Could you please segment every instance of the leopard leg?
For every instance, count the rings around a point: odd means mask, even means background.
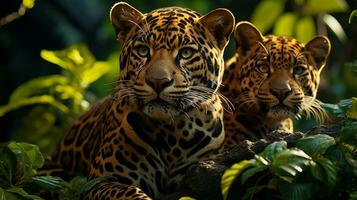
[[[130,185],[126,185],[115,182],[104,182],[106,183],[102,183],[96,187],[93,187],[92,189],[85,193],[81,195],[81,199],[86,200],[108,199],[109,200],[152,200],[152,198],[151,198],[144,193],[141,189],[135,186]]]

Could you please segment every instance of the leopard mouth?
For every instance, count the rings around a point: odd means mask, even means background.
[[[150,117],[155,118],[171,118],[175,116],[179,115],[180,112],[173,106],[168,102],[160,98],[156,98],[156,99],[150,101],[144,105],[142,109],[144,113]]]
[[[295,115],[296,113],[293,108],[290,107],[286,105],[282,104],[277,104],[277,105],[270,107],[268,113],[267,111],[267,116],[272,119],[279,120],[285,119],[291,117]]]

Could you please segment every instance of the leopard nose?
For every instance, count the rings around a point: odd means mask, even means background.
[[[146,83],[156,91],[157,93],[158,94],[167,87],[168,87],[173,84],[173,79],[169,78],[161,78],[150,77],[146,78]]]
[[[285,88],[281,89],[275,88],[270,89],[270,93],[276,97],[278,99],[280,100],[278,101],[283,101],[288,95],[292,93],[292,89],[289,87],[290,88]]]

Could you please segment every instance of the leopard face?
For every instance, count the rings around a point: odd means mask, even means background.
[[[249,140],[254,141],[265,137],[269,132],[277,130],[285,134],[290,134],[293,130],[292,117],[300,118],[300,116],[313,117],[317,120],[322,121],[328,118],[326,113],[321,107],[316,95],[320,80],[320,74],[325,64],[330,51],[330,42],[326,37],[318,36],[314,38],[305,44],[291,38],[280,36],[263,36],[254,25],[248,22],[241,22],[236,25],[234,35],[237,47],[236,53],[226,64],[226,69],[222,85],[222,94],[229,98],[236,108],[233,114],[225,112],[224,117],[224,123],[226,136],[225,141],[225,147],[230,148],[240,143],[244,140]]]
[[[114,95],[118,98],[127,97],[132,106],[142,111],[149,117],[165,119],[175,117],[201,105],[212,98],[222,81],[223,71],[223,64],[222,53],[225,47],[234,24],[233,14],[224,9],[218,9],[204,16],[188,9],[173,7],[155,10],[149,13],[142,14],[134,8],[124,12],[122,8],[114,7],[111,11],[111,20],[116,30],[118,39],[121,43],[123,48],[120,57],[120,83],[117,91]]]
[[[237,47],[239,57],[235,67],[236,71],[228,79],[233,82],[229,86],[229,90],[236,94],[240,105],[238,110],[245,109],[259,113],[266,117],[267,121],[278,122],[288,118],[302,114],[303,112],[314,115],[318,118],[322,118],[323,113],[315,99],[320,79],[320,73],[324,66],[330,50],[330,42],[326,37],[318,36],[305,44],[293,39],[281,36],[262,36],[260,32],[251,24],[247,22],[241,22],[236,26],[235,37],[237,42],[238,48]]]

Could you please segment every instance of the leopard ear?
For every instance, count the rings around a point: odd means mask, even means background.
[[[222,8],[218,8],[201,17],[199,20],[210,32],[213,35],[217,42],[218,47],[222,50],[224,49],[228,42],[231,34],[233,30],[235,22],[235,19],[233,15],[229,10]]]
[[[316,37],[309,41],[305,46],[305,48],[309,55],[311,55],[315,64],[315,67],[320,71],[324,66],[331,49],[331,45],[329,40],[327,37],[323,36],[316,36]]]
[[[139,22],[144,16],[142,13],[130,5],[124,2],[120,2],[113,5],[110,11],[110,19],[113,26],[115,30],[117,38],[123,44],[126,38],[126,37],[132,28],[138,24]]]
[[[237,23],[235,30],[234,35],[236,42],[236,47],[239,55],[244,56],[253,46],[257,44],[257,42],[262,42],[263,40],[263,36],[255,26],[249,22],[245,21],[244,21]]]

